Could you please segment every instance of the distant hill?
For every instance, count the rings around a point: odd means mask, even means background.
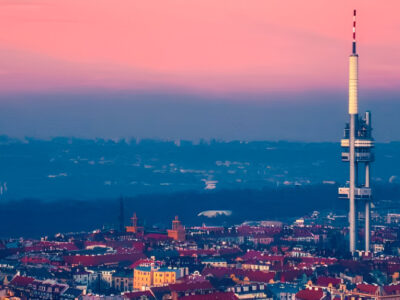
[[[6,136],[0,136],[0,195],[2,200],[9,200],[25,198],[38,198],[46,200],[65,199],[91,199],[117,197],[122,194],[130,196],[153,193],[171,193],[189,190],[199,191],[217,189],[260,189],[265,187],[298,186],[321,184],[344,183],[347,178],[346,165],[340,161],[340,148],[338,143],[312,143],[256,141],[252,142],[234,141],[230,142],[216,141],[202,142],[195,144],[188,141],[130,140],[90,140],[60,137],[47,140],[28,138],[22,140],[12,139]],[[400,181],[400,143],[376,144],[376,162],[373,166],[372,179],[375,183],[395,183]]]
[[[177,214],[185,225],[200,225],[204,222],[209,225],[237,224],[247,220],[288,220],[311,213],[315,210],[324,211],[334,211],[344,214],[347,209],[348,202],[337,198],[337,185],[309,185],[293,187],[283,186],[278,188],[221,190],[209,191],[191,191],[163,194],[149,194],[124,198],[125,224],[129,222],[129,218],[136,212],[141,223],[150,226],[156,225],[162,228],[170,228],[172,220]],[[57,201],[46,201],[35,199],[27,199],[11,201],[4,201],[0,203],[0,237],[17,236],[37,236],[62,232],[89,230],[100,228],[104,225],[117,227],[120,203],[118,198],[101,198],[90,201],[86,200],[65,199]],[[374,199],[376,209],[400,211],[400,185],[388,184],[375,186],[374,190],[375,194]],[[212,218],[197,215],[207,210],[229,210],[233,214]]]

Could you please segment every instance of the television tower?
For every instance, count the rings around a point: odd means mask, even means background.
[[[339,188],[339,197],[349,199],[349,250],[353,255],[357,247],[357,208],[363,206],[365,211],[365,251],[369,252],[370,246],[370,209],[372,194],[370,186],[370,165],[374,158],[372,151],[374,144],[372,136],[371,118],[371,114],[368,110],[361,118],[358,114],[358,56],[356,46],[356,10],[354,10],[353,17],[353,31],[352,52],[349,58],[349,96],[348,109],[350,120],[346,125],[344,132],[344,137],[341,141],[342,153],[342,161],[349,162],[349,182],[348,186]],[[359,174],[359,166],[364,168],[364,180],[359,180],[363,174]]]

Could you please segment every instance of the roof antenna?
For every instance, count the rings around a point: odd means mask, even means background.
[[[352,50],[352,54],[356,54],[356,10],[354,10],[353,15],[353,35]]]

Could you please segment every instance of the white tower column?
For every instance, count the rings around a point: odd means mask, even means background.
[[[356,218],[355,195],[355,181],[356,177],[355,170],[355,119],[358,115],[350,114],[350,121],[349,154],[350,176],[349,189],[349,245],[349,249],[351,253],[354,253],[356,249]]]
[[[358,120],[358,56],[356,52],[356,12],[354,9],[353,22],[353,34],[352,53],[349,58],[349,99],[348,106],[350,118],[349,147],[349,165],[350,169],[349,191],[349,243],[349,249],[352,254],[356,251],[356,238],[357,234],[356,229],[356,214],[355,191],[357,181],[355,151],[355,143]]]
[[[365,200],[365,251],[368,252],[370,251],[370,207],[371,203],[368,199],[366,202]],[[370,186],[370,164],[369,162],[365,164],[365,187],[369,188]]]

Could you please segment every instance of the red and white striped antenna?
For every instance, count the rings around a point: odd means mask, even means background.
[[[355,54],[356,54],[356,11],[354,8],[353,15],[353,36],[352,49],[352,53]]]

